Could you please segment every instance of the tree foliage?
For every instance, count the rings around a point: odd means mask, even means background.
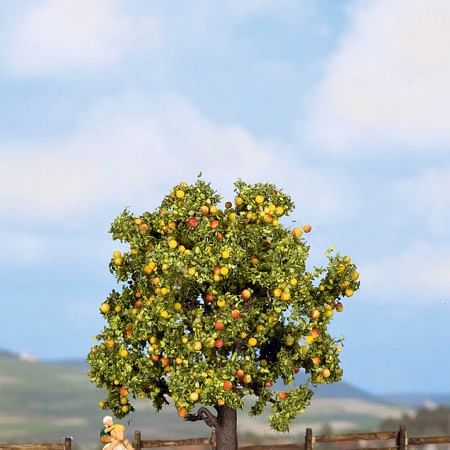
[[[267,403],[272,405],[271,425],[275,430],[286,431],[290,422],[308,406],[311,396],[311,384],[336,382],[342,378],[339,362],[340,342],[329,335],[327,328],[335,311],[342,311],[342,297],[350,297],[359,286],[358,272],[348,256],[327,252],[328,264],[308,271],[306,266],[309,248],[304,237],[310,226],[289,229],[280,221],[294,209],[292,198],[271,184],[235,182],[235,202],[227,202],[222,210],[219,205],[220,197],[209,185],[200,179],[194,184],[181,183],[173,188],[154,211],[135,216],[127,209],[115,219],[111,228],[112,238],[129,245],[126,251],[114,251],[109,267],[121,287],[111,292],[99,308],[107,323],[88,355],[91,381],[108,391],[108,396],[101,406],[112,410],[118,418],[133,410],[132,398],[149,398],[157,410],[172,401],[181,416],[186,416],[196,405],[227,406],[234,409],[242,408],[245,396],[255,399],[250,413],[259,415]],[[305,383],[290,390],[276,391],[273,384],[280,378],[288,386],[301,368],[307,374]]]

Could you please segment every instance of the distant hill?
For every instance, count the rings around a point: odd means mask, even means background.
[[[318,385],[315,391],[315,396],[319,398],[348,398],[365,400],[366,401],[383,402],[384,400],[368,392],[354,386],[344,381],[338,383],[328,384],[324,384]]]
[[[0,442],[61,441],[65,435],[73,436],[79,446],[93,445],[97,440],[102,418],[108,412],[98,409],[97,404],[105,394],[89,382],[85,362],[78,360],[43,362],[24,361],[10,353],[2,352],[0,356]],[[277,439],[291,440],[302,437],[307,426],[319,431],[327,424],[337,431],[375,430],[382,419],[389,417],[399,417],[410,409],[391,405],[345,382],[334,385],[320,386],[306,412],[295,421],[288,436],[271,431],[267,423],[268,411],[257,417],[250,417],[244,412],[239,412],[239,426],[242,442],[247,440],[268,442]],[[133,430],[141,430],[144,438],[175,439],[209,435],[210,430],[202,423],[187,423],[179,418],[174,407],[165,408],[159,413],[155,413],[148,401],[137,401],[136,412],[123,420],[128,427],[128,436],[132,438]]]
[[[47,360],[41,361],[48,364],[77,369],[87,371],[89,367],[85,359],[59,359],[55,360]]]
[[[440,405],[445,406],[450,406],[450,394],[434,393],[416,393],[413,392],[409,393],[403,393],[383,394],[378,396],[378,398],[382,399],[386,402],[391,404],[395,404],[402,405],[409,407],[418,408],[422,406],[436,406]]]

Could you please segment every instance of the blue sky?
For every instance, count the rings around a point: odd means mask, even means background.
[[[293,220],[314,225],[310,238],[312,262],[325,263],[324,253],[330,244],[353,258],[360,268],[362,288],[332,325],[336,336],[346,336],[343,355],[344,379],[372,392],[413,391],[447,392],[450,376],[448,323],[450,318],[450,89],[450,4],[445,0],[376,0],[372,1],[254,0],[140,2],[113,0],[47,0],[18,2],[5,0],[0,4],[0,301],[1,309],[0,348],[34,352],[40,359],[84,357],[102,323],[97,307],[115,283],[107,268],[111,253],[117,246],[108,235],[109,224],[126,205],[137,212],[153,209],[170,187],[181,180],[194,181],[199,171],[227,198],[231,197],[233,180],[273,182],[291,194],[297,205]]]

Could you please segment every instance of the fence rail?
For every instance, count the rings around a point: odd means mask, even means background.
[[[409,445],[418,445],[439,444],[450,444],[450,436],[434,436],[430,437],[416,437],[410,438],[408,439],[409,443]]]
[[[407,450],[409,446],[416,446],[434,444],[450,444],[450,436],[446,436],[408,437],[406,426],[402,425],[398,431],[340,434],[314,435],[311,428],[307,428],[305,433],[304,444],[279,445],[253,446],[239,447],[243,450],[267,450],[271,449],[276,450],[313,450],[315,443],[337,443],[350,442],[359,443],[362,441],[373,441],[378,444],[385,443],[386,446],[381,446],[371,447],[363,446],[364,450]],[[393,441],[395,442],[389,443],[385,441]]]
[[[0,444],[0,450],[31,450],[35,449],[40,450],[72,450],[72,438],[66,437],[63,443],[41,443],[19,444]]]
[[[364,450],[407,450],[409,446],[416,446],[434,444],[450,444],[450,436],[408,437],[406,427],[401,425],[398,431],[337,434],[314,435],[312,428],[307,428],[303,442],[283,444],[250,445],[240,446],[238,450],[313,450],[315,444],[330,443],[334,443],[339,444],[347,442],[360,443],[370,441],[380,445],[372,447],[363,446]],[[214,450],[216,441],[214,431],[209,437],[177,440],[142,440],[141,431],[136,431],[134,437],[133,445],[136,450],[141,450],[145,448],[168,447],[208,446]]]
[[[402,425],[398,431],[318,435],[314,435],[312,428],[307,428],[305,433],[304,442],[284,444],[252,445],[240,446],[239,450],[313,450],[316,443],[337,443],[350,442],[359,443],[362,441],[373,441],[377,443],[384,443],[388,446],[382,447],[378,446],[372,447],[368,447],[364,446],[364,450],[407,450],[409,446],[417,446],[433,444],[437,445],[450,444],[450,436],[442,436],[408,437],[406,427]],[[216,443],[216,437],[214,432],[208,437],[174,440],[143,440],[140,431],[135,431],[133,445],[136,450],[141,450],[147,448],[182,447],[195,446],[209,446],[214,450]],[[72,438],[66,437],[63,443],[2,444],[0,444],[0,450],[72,450]],[[385,441],[393,441],[395,442],[389,443]]]
[[[142,440],[140,431],[135,431],[133,443],[134,450],[140,450],[146,448],[161,448],[165,447],[192,446],[202,446],[208,445],[214,448],[216,443],[215,434],[213,431],[209,437],[185,439],[177,440]]]
[[[315,436],[313,438],[313,442],[332,442],[355,441],[380,440],[396,439],[398,432],[373,432],[369,433],[362,433],[340,434],[335,434]]]

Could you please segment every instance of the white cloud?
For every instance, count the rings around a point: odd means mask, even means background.
[[[364,264],[360,266],[362,288],[366,293],[366,297],[378,302],[404,305],[415,303],[430,305],[441,302],[450,295],[450,243],[434,244],[421,241],[411,243],[406,250],[398,254],[388,255],[384,258]]]
[[[450,4],[447,0],[379,0],[372,2],[355,1],[350,8],[350,28],[326,67],[324,76],[311,102],[312,115],[309,129],[314,139],[329,149],[341,153],[352,151],[355,145],[361,146],[361,152],[380,151],[380,144],[408,144],[408,149],[427,153],[447,151],[444,147],[450,143],[450,86],[448,82],[450,77]]]
[[[450,225],[450,167],[444,167],[437,168],[430,168],[423,171],[416,176],[408,179],[402,180],[396,183],[393,190],[409,212],[420,218],[428,229],[434,233],[447,236]]]
[[[31,142],[0,144],[1,159],[0,166],[0,213],[13,217],[47,221],[61,221],[105,208],[129,205],[140,208],[152,208],[169,187],[183,179],[192,182],[200,171],[222,194],[232,195],[232,182],[239,177],[250,182],[262,181],[273,182],[311,206],[311,216],[321,220],[332,215],[334,221],[349,197],[342,192],[347,188],[337,175],[325,169],[311,169],[292,159],[282,144],[255,136],[240,125],[220,125],[206,118],[186,99],[172,95],[148,96],[137,93],[118,97],[98,106],[85,117],[85,122],[76,133],[63,138],[39,144]]]
[[[163,24],[164,30],[164,48],[170,50],[162,55],[165,64],[173,62],[177,65],[188,60],[194,61],[194,66],[199,64],[205,72],[222,77],[227,74],[227,64],[222,68],[224,62],[231,61],[239,61],[244,68],[257,60],[270,59],[272,52],[266,53],[254,50],[260,45],[265,44],[254,30],[276,24],[291,28],[293,32],[298,26],[309,26],[305,20],[315,15],[317,8],[315,0],[225,0],[221,1],[199,0],[179,0],[175,2],[152,2],[151,8],[158,16]],[[211,64],[203,65],[208,60]]]
[[[141,48],[155,48],[161,44],[161,30],[159,22],[154,18],[149,16],[141,17],[128,13],[123,2],[119,0],[46,0],[25,8],[5,27],[2,47],[7,68],[15,74],[23,76],[55,76],[79,73],[85,71],[90,72],[119,63],[128,52],[138,43]]]
[[[259,16],[281,19],[286,23],[297,22],[312,14],[315,8],[312,0],[250,0],[245,2],[234,0],[216,3],[205,0],[191,1],[181,0],[175,4],[164,2],[148,2],[144,5],[131,4],[125,0],[33,0],[17,5],[13,4],[7,9],[8,17],[2,24],[0,36],[0,53],[4,68],[14,75],[25,77],[41,76],[54,77],[66,77],[110,68],[124,62],[130,54],[139,55],[140,59],[148,60],[149,52],[170,48],[170,53],[154,52],[157,62],[151,65],[162,71],[169,58],[185,58],[187,53],[201,55],[234,52],[239,44],[233,36],[234,29],[244,21]]]

